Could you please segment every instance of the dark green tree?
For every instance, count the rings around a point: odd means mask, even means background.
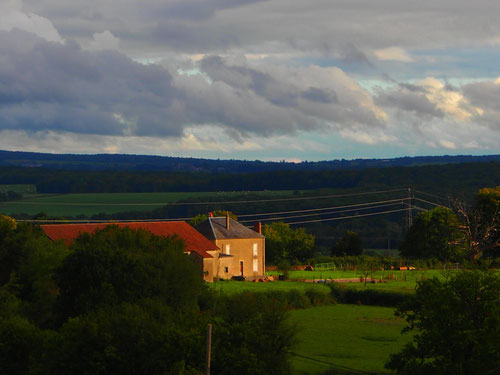
[[[457,261],[462,259],[464,255],[463,237],[458,220],[452,210],[444,207],[436,207],[433,210],[422,212],[415,218],[413,225],[406,234],[405,239],[399,249],[402,256],[410,258],[436,258],[442,261]]]
[[[200,374],[204,366],[204,358],[205,342],[203,333],[206,326],[204,317],[192,311],[184,311],[181,315],[158,299],[148,299],[135,303],[122,303],[95,310],[85,315],[70,319],[62,326],[49,354],[50,358],[46,361],[45,368],[46,373],[73,374],[150,374],[154,375],[173,374]]]
[[[500,291],[500,278],[497,274],[478,271],[463,271],[452,276],[448,280],[442,281],[436,278],[419,282],[415,296],[397,309],[396,315],[405,318],[409,324],[402,332],[416,331],[413,341],[405,346],[400,353],[393,355],[385,367],[395,370],[401,374],[441,374],[445,375],[493,374],[498,372],[500,364],[500,306],[498,298]]]
[[[84,234],[77,239],[71,248],[72,252],[57,271],[55,277],[60,290],[58,306],[62,319],[83,314],[95,309],[122,302],[132,302],[142,298],[153,297],[161,298],[166,304],[181,309],[186,306],[193,306],[203,284],[195,264],[183,252],[184,242],[177,238],[155,236],[147,231],[109,226],[105,229],[97,232],[92,235]]]
[[[16,223],[13,219],[3,216],[0,220],[0,285],[14,293],[23,302],[23,313],[35,322],[43,326],[51,323],[54,319],[52,311],[52,305],[58,294],[58,289],[52,277],[55,270],[62,262],[68,251],[62,243],[55,243],[48,238],[38,226],[25,223]]]
[[[295,328],[288,322],[284,302],[277,298],[266,299],[254,293],[247,292],[223,298],[220,302],[220,322],[214,326],[214,343],[215,347],[212,372],[223,375],[239,374],[244,375],[290,374],[289,352],[295,343]]]
[[[291,263],[302,262],[313,257],[314,253],[314,236],[310,234],[303,228],[292,229],[289,224],[281,222],[275,222],[271,224],[267,224],[262,227],[262,232],[266,239],[266,261],[272,264],[278,264],[283,261],[287,261]]]
[[[354,256],[361,255],[363,251],[363,248],[361,239],[357,233],[353,231],[348,230],[342,238],[332,247],[331,252],[331,256]]]

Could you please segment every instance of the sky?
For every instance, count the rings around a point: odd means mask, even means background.
[[[302,161],[430,155],[469,155],[500,154],[500,1],[430,0],[419,2],[404,0],[104,0],[0,0],[0,149],[58,153],[117,153],[233,159]]]

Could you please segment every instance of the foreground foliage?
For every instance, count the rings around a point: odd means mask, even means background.
[[[206,329],[209,323],[213,324],[212,367],[214,373],[231,375],[236,368],[239,374],[268,374],[271,368],[274,374],[289,374],[288,352],[293,342],[294,332],[287,323],[286,306],[278,298],[272,303],[266,303],[251,293],[222,297],[205,287],[194,263],[183,253],[184,243],[176,238],[157,237],[148,232],[110,226],[92,235],[83,235],[68,249],[61,243],[53,243],[41,234],[39,229],[4,218],[0,220],[0,254],[2,258],[0,293],[0,374],[203,374],[205,366]]]
[[[393,355],[386,366],[402,374],[485,374],[497,370],[500,365],[500,303],[499,299],[500,287],[500,278],[497,274],[478,271],[465,271],[452,275],[449,279],[444,281],[434,278],[419,283],[414,297],[398,308],[396,315],[405,318],[409,325],[403,332],[416,331],[414,341],[406,346],[401,353]]]

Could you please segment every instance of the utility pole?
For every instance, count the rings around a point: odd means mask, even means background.
[[[413,223],[412,216],[412,198],[411,189],[409,186],[408,191],[408,201],[407,220],[407,231],[410,229]]]
[[[206,351],[206,375],[210,375],[211,355],[211,351],[212,331],[212,324],[208,324],[207,334]]]

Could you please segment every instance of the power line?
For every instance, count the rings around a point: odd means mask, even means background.
[[[410,198],[400,198],[382,201],[368,202],[350,205],[337,206],[309,209],[277,212],[254,214],[237,215],[240,217],[255,217],[275,215],[282,215],[306,212],[315,212],[314,214],[267,218],[258,218],[250,220],[244,220],[239,222],[244,223],[259,221],[282,220],[319,215],[327,215],[347,212],[355,210],[362,210],[375,209],[395,205],[399,202],[408,206],[412,209],[426,211],[424,208],[406,203]],[[163,218],[141,219],[122,219],[116,220],[110,219],[106,220],[92,219],[71,220],[61,219],[27,219],[18,221],[22,222],[49,223],[47,222],[99,223],[142,222],[169,221],[187,221],[193,219],[193,217],[184,217],[182,218]],[[332,218],[300,221],[289,223],[290,225],[317,222],[340,220],[385,214],[407,210],[405,209],[391,210],[380,212],[338,217]],[[323,196],[324,197],[331,197],[364,195],[387,192],[401,191],[405,189],[395,189],[382,191]],[[436,206],[440,205],[420,198],[412,197],[413,199]],[[321,197],[306,197],[298,199],[315,199]],[[334,210],[330,212],[320,212],[320,211]],[[349,208],[346,210],[340,210],[345,208]],[[244,201],[248,203],[253,201]],[[294,200],[298,198],[290,198]]]
[[[439,207],[447,207],[445,206],[432,202],[422,199],[414,197],[413,198],[413,199],[429,204]]]
[[[108,224],[127,222],[150,222],[173,221],[185,221],[193,219],[193,217],[188,218],[164,218],[142,219],[81,219],[70,219],[72,220],[64,219],[16,219],[17,222],[23,222],[46,223],[54,222],[75,223],[110,223]]]
[[[404,200],[398,199],[396,200],[382,201],[362,204],[358,205],[340,206],[328,208],[329,209],[339,209],[347,207],[353,207],[353,208],[345,210],[299,215],[280,217],[275,217],[262,219],[244,220],[238,221],[241,223],[245,223],[259,221],[269,221],[321,215],[328,215],[353,211],[356,210],[364,210],[375,209],[400,204],[404,204]],[[71,220],[63,219],[19,219],[18,222],[61,222],[84,223],[91,223],[136,222],[174,221],[185,221],[192,220],[194,217],[185,217],[181,218],[165,218],[143,219],[78,219]],[[287,211],[290,212],[309,212],[317,209],[311,210],[307,210]],[[237,215],[238,217],[249,216],[256,216],[260,214],[255,214],[251,215]],[[379,203],[392,202],[387,204],[377,204]],[[269,214],[261,214],[265,216]],[[371,204],[373,206],[366,206]],[[319,210],[326,210],[324,209],[318,209]]]
[[[275,215],[294,213],[308,212],[312,212],[325,210],[336,209],[340,209],[353,207],[364,206],[374,204],[382,203],[399,202],[403,202],[409,198],[399,198],[397,199],[371,202],[340,206],[335,206],[323,208],[308,209],[289,211],[284,211],[267,213],[238,215],[238,217],[266,216]]]
[[[412,205],[412,208],[418,210],[423,211],[427,211],[429,210],[415,205]]]
[[[305,214],[306,215],[297,215],[289,216],[275,217],[260,219],[247,220],[239,221],[242,223],[252,222],[259,221],[272,221],[288,219],[294,218],[307,217],[321,215],[328,215],[349,212],[359,210],[368,210],[373,209],[390,206],[398,205],[403,204],[399,199],[397,203],[392,203],[380,205],[364,207],[355,207],[350,209],[337,211]]]
[[[424,192],[417,190],[413,190],[414,192],[425,195],[429,196],[443,200],[449,201],[453,201],[449,198],[446,198],[440,197],[436,195]]]
[[[341,217],[332,218],[324,219],[311,220],[307,221],[303,221],[288,223],[290,225],[309,223],[318,222],[332,221],[339,220],[343,220],[351,218],[362,218],[360,217],[379,215],[397,212],[406,211],[407,209],[408,208],[403,208],[403,209],[384,211],[385,212],[370,213],[358,215],[354,215]]]
[[[375,191],[369,192],[364,192],[318,196],[301,197],[291,198],[280,198],[270,199],[248,200],[227,201],[189,202],[169,202],[147,203],[93,203],[71,202],[31,202],[15,201],[1,202],[7,204],[38,205],[67,206],[172,206],[195,205],[231,204],[261,203],[278,202],[309,200],[355,196],[379,194],[401,191],[406,189],[392,189],[390,190]]]

